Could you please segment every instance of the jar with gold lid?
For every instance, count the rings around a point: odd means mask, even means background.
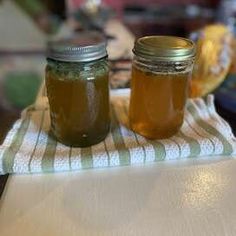
[[[149,139],[160,139],[167,138],[175,134],[179,130],[183,123],[185,102],[188,96],[189,83],[191,76],[195,54],[195,46],[192,41],[181,37],[165,36],[147,36],[136,40],[133,51],[134,55],[132,67],[131,92],[129,114],[130,125],[131,129]]]

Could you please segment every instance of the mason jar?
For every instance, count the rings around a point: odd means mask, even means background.
[[[72,38],[63,39],[58,41],[51,41],[48,46],[46,73],[46,88],[50,107],[51,129],[52,135],[60,142],[66,145],[73,146],[84,147],[96,144],[103,140],[108,134],[110,125],[109,108],[109,94],[108,75],[109,71],[107,59],[106,42],[100,34],[93,32],[88,33],[82,33]]]
[[[167,138],[177,133],[182,125],[184,116],[184,109],[188,95],[189,83],[191,76],[195,54],[195,46],[192,41],[184,38],[169,36],[146,36],[136,40],[133,51],[134,55],[132,67],[131,90],[129,117],[130,125],[131,129],[149,139],[160,139]]]

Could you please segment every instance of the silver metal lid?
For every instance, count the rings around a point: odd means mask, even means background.
[[[100,34],[96,32],[86,32],[77,34],[72,37],[68,38],[64,38],[60,40],[50,41],[47,48],[47,57],[51,59],[62,61],[71,62],[86,62],[96,60],[107,56],[106,45],[106,41],[104,37]]]

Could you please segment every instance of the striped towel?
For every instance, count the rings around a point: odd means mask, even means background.
[[[0,173],[27,173],[54,172],[76,170],[91,168],[108,167],[138,164],[149,163],[164,160],[172,160],[205,156],[216,156],[223,155],[232,156],[236,154],[236,140],[229,126],[215,111],[212,94],[205,99],[200,99],[189,100],[187,104],[184,123],[179,133],[169,139],[157,140],[148,140],[126,128],[127,120],[127,115],[129,96],[113,96],[111,104],[112,123],[111,132],[104,141],[91,147],[83,148],[74,148],[65,146],[57,142],[48,135],[50,125],[48,104],[47,100],[42,98],[40,103],[30,107],[22,114],[22,118],[16,122],[8,134],[4,142],[0,148]]]

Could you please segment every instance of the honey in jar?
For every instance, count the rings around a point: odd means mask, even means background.
[[[188,94],[189,81],[191,77],[192,68],[195,51],[193,42],[183,38],[167,36],[149,36],[137,40],[134,49],[134,56],[132,69],[131,92],[129,114],[130,125],[131,129],[149,139],[159,139],[171,137],[173,135],[179,130],[182,125],[184,116],[184,109]]]
[[[107,62],[106,45],[101,36],[96,33],[89,33],[80,35],[76,38],[55,42],[51,45],[48,57],[48,63],[46,69],[46,85],[48,98],[50,107],[51,127],[51,131],[53,135],[57,140],[66,145],[84,147],[95,144],[103,140],[109,131],[110,124],[109,109],[108,63]]]

